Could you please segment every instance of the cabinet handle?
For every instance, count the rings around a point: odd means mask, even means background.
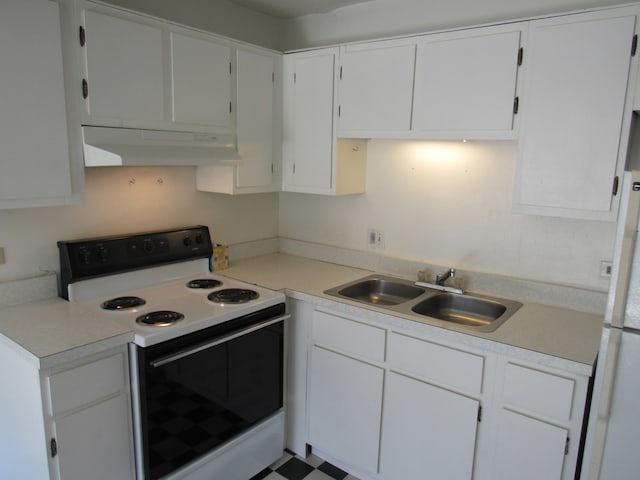
[[[84,99],[87,99],[89,91],[88,90],[88,81],[85,79],[83,79],[82,82],[82,94]]]
[[[51,458],[55,458],[57,455],[58,450],[57,449],[57,443],[55,438],[52,438],[50,441],[50,452]]]
[[[632,41],[631,55],[632,57],[635,56],[637,49],[638,40],[638,36],[636,35],[634,35]]]
[[[520,66],[522,65],[523,61],[523,49],[521,46],[518,51],[517,61],[517,65]]]
[[[79,40],[81,47],[84,47],[86,43],[86,34],[85,30],[83,26],[80,26],[79,29]]]
[[[514,115],[518,113],[519,107],[519,97],[515,97],[513,105],[513,113]]]
[[[615,196],[617,195],[619,187],[619,176],[615,176],[614,178],[612,191],[612,195]]]

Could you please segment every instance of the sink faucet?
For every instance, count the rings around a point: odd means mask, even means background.
[[[455,275],[455,269],[451,268],[442,274],[440,274],[436,275],[436,284],[442,286],[444,286],[445,281],[450,278],[453,278]]]

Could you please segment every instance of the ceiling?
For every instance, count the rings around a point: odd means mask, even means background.
[[[327,13],[342,7],[360,3],[364,3],[373,0],[229,0],[230,2],[264,14],[279,18],[292,18],[315,13]]]

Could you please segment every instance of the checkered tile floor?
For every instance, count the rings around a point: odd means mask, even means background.
[[[253,477],[249,480],[355,480],[359,479],[343,471],[329,463],[312,454],[305,459],[297,456],[289,450],[285,450],[283,457],[278,461]]]

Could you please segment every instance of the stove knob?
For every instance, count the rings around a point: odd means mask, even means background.
[[[79,262],[85,265],[89,265],[90,263],[91,258],[90,251],[85,248],[81,248],[78,253]]]
[[[145,253],[149,254],[153,252],[155,248],[153,241],[151,239],[147,239],[143,241],[143,249]]]
[[[99,247],[96,251],[96,255],[99,261],[105,264],[108,260],[108,250],[104,247]]]
[[[183,240],[183,244],[187,247],[191,246],[192,242],[191,238],[189,237],[185,237]]]

